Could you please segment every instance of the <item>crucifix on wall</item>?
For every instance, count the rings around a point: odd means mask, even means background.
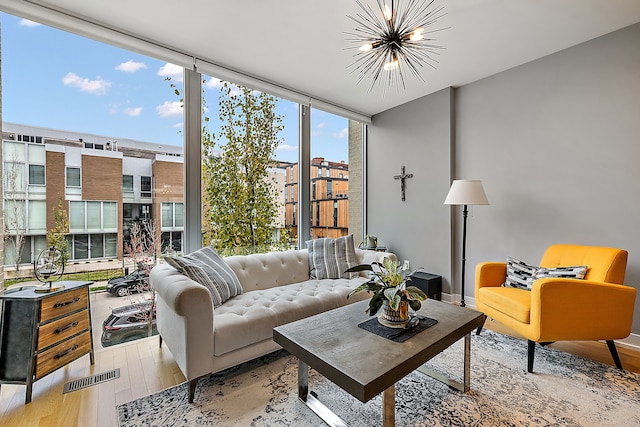
[[[401,200],[405,202],[405,180],[413,177],[413,174],[406,174],[405,171],[405,166],[401,166],[401,174],[399,175],[394,176],[395,181],[396,180],[400,180],[401,186]]]

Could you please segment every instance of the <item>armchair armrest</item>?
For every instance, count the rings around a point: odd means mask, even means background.
[[[502,286],[506,279],[506,262],[484,262],[478,264],[476,267],[475,282],[476,289],[483,287],[497,287]]]
[[[575,340],[606,340],[626,338],[631,331],[635,301],[636,289],[628,286],[594,281],[570,279],[547,278],[536,280],[533,284],[531,294],[531,325],[539,325],[539,341],[553,341],[566,339]]]

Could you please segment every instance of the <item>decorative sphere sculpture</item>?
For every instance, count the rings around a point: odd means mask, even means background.
[[[52,282],[60,279],[64,271],[64,262],[62,252],[53,246],[49,247],[49,248],[42,250],[34,262],[34,272],[37,280],[43,283],[47,282],[47,284],[36,288],[36,292],[50,292],[63,289],[63,285],[53,287]]]

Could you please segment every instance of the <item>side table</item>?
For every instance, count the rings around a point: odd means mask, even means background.
[[[0,384],[26,384],[25,403],[30,403],[32,395],[32,386],[34,382],[88,353],[90,354],[90,363],[94,365],[94,351],[90,311],[89,286],[94,282],[60,281],[55,285],[64,285],[63,289],[48,293],[36,293],[33,287],[26,287],[14,290],[9,290],[0,295],[2,303],[2,311],[0,319]]]

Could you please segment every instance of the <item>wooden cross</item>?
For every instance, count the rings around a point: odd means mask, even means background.
[[[413,177],[413,174],[405,174],[405,166],[401,166],[401,174],[399,175],[394,176],[395,181],[396,180],[400,180],[401,182],[401,200],[405,202],[405,180]]]

